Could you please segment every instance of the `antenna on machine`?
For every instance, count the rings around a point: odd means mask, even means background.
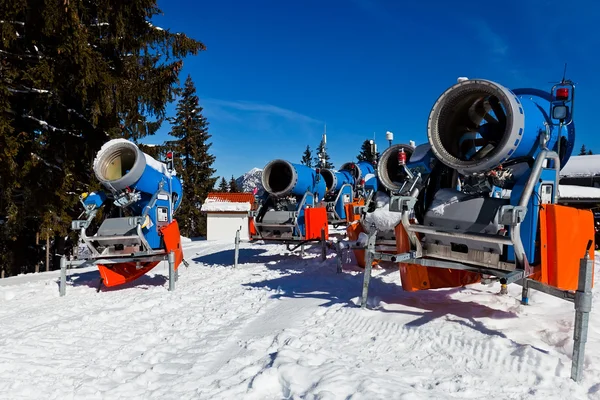
[[[558,81],[550,81],[547,83],[559,84],[557,85],[571,84],[575,84],[571,80],[566,78],[567,64],[565,61],[563,72],[563,76],[561,80],[562,81],[556,82]]]

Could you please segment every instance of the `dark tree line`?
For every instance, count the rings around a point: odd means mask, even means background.
[[[59,258],[71,222],[82,212],[77,195],[99,188],[91,167],[97,150],[110,138],[122,137],[135,141],[155,133],[165,119],[166,104],[174,100],[183,59],[205,49],[202,43],[185,35],[158,28],[151,23],[152,17],[160,13],[155,0],[92,0],[83,2],[26,0],[0,0],[0,269],[8,274],[32,271],[44,257],[40,244],[46,236],[51,240]],[[185,155],[181,162],[189,162],[188,155],[196,156],[191,149],[176,149]],[[187,146],[203,134],[193,139],[184,139],[180,146]],[[204,164],[204,172],[208,173],[210,167]]]
[[[588,150],[585,145],[586,144],[583,144],[580,150],[579,155],[593,155],[593,153],[591,149]]]
[[[313,168],[321,167],[329,169],[334,169],[334,164],[330,161],[330,157],[327,151],[325,141],[326,140],[322,139],[316,149],[316,152],[314,156],[308,145],[305,150],[301,159],[301,164]]]
[[[357,157],[357,161],[367,161],[373,163],[377,160],[378,160],[380,156],[379,152],[374,153],[369,138],[362,143],[360,152],[359,153]]]
[[[372,163],[379,159],[380,154],[379,152],[373,153],[369,138],[362,143],[360,151],[357,157],[357,161],[368,161]],[[320,160],[318,156],[314,157],[314,159],[311,151],[309,146],[307,145],[301,159],[301,164],[311,167],[315,167],[320,166]],[[317,155],[321,152],[324,154],[325,168],[334,168],[333,164],[329,160],[329,156],[326,151],[325,146],[323,141],[321,141],[317,150]]]
[[[217,192],[226,193],[240,193],[242,190],[238,186],[236,179],[232,176],[229,182],[223,177],[222,176],[220,180],[216,190]]]

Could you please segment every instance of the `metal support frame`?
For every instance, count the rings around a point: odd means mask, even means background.
[[[236,230],[235,240],[234,259],[234,268],[237,268],[238,264],[239,256],[239,254],[240,234],[241,226],[240,229]]]
[[[177,279],[175,268],[175,253],[172,251],[168,253],[169,276],[169,291],[174,291],[175,289],[175,283]]]
[[[363,286],[362,294],[361,299],[361,308],[366,308],[367,304],[370,279],[371,280],[373,255],[375,251],[376,236],[377,230],[373,230],[368,236],[368,240],[366,245],[365,258],[365,268]]]
[[[321,230],[321,257],[322,261],[325,261],[327,257],[327,244],[325,234],[325,229],[324,226]]]
[[[61,272],[60,276],[59,293],[61,297],[65,296],[66,292],[66,277],[67,263],[66,256],[62,256],[60,260],[60,268]]]
[[[574,343],[572,356],[571,379],[579,383],[582,377],[586,342],[588,333],[589,319],[589,315],[591,311],[593,296],[591,289],[593,280],[594,261],[589,257],[589,253],[592,242],[593,241],[589,240],[585,255],[580,261],[578,280],[578,288],[576,292],[559,289],[528,278],[523,279],[517,283],[523,286],[521,303],[524,305],[529,305],[529,289],[537,290],[558,298],[574,303],[575,312],[574,331],[573,339]]]
[[[116,257],[94,258],[79,260],[67,260],[67,256],[62,256],[60,260],[60,268],[59,291],[60,297],[66,296],[67,270],[72,267],[80,268],[102,264],[107,265],[134,262],[144,262],[169,261],[169,290],[174,290],[174,283],[178,281],[178,271],[174,269],[175,259],[175,252],[166,253],[162,252],[147,255],[123,257]],[[184,259],[183,263],[187,266],[188,264]]]
[[[254,225],[257,231],[257,235],[252,236],[251,239],[283,240],[298,239],[302,240],[303,236],[294,236],[294,229],[300,234],[300,228],[298,222],[298,218],[301,210],[307,205],[314,206],[315,202],[315,195],[307,190],[298,204],[295,211],[289,211],[292,216],[293,222],[286,224],[267,224],[256,221],[256,217],[264,205],[261,205],[258,210],[249,212],[249,216],[254,217]],[[277,228],[291,232],[291,237],[281,238],[263,237],[263,227]],[[307,204],[307,196],[312,196],[312,202]]]
[[[593,280],[594,261],[590,259],[589,252],[593,241],[589,241],[585,255],[580,261],[577,292],[563,290],[542,283],[538,281],[528,278],[525,270],[521,269],[510,271],[475,266],[449,261],[418,258],[415,251],[394,255],[375,251],[376,237],[376,231],[369,233],[367,243],[363,245],[348,246],[348,249],[360,249],[365,250],[365,267],[360,308],[367,308],[369,286],[372,274],[372,263],[374,259],[378,259],[396,262],[403,262],[430,267],[449,269],[464,270],[498,277],[503,287],[512,283],[516,283],[522,286],[522,304],[527,305],[529,301],[529,290],[534,289],[574,303],[575,312],[574,333],[573,338],[574,342],[571,373],[571,379],[579,383],[582,377],[585,349],[587,340],[589,323],[589,315],[591,311],[593,296],[591,288]],[[343,251],[341,245],[337,243],[338,272],[341,272],[341,259]]]
[[[340,199],[344,187],[350,187],[351,198],[349,203],[351,203],[354,201],[354,191],[351,185],[346,183],[342,186],[338,192],[334,201],[330,202],[332,209],[333,219],[329,220],[329,224],[336,225],[345,224],[347,223],[347,219],[341,217],[337,212],[335,208]]]

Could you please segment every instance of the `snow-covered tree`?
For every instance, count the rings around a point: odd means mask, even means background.
[[[327,152],[326,147],[325,141],[326,140],[322,139],[319,144],[316,151],[316,156],[314,159],[314,167],[320,167],[329,169],[333,169],[334,167],[333,163],[329,162],[330,158]]]
[[[229,192],[229,187],[228,182],[224,179],[226,178],[222,177],[219,183],[218,190],[216,191],[226,193],[224,192]]]
[[[165,117],[166,104],[173,100],[183,57],[205,49],[203,44],[186,36],[156,27],[151,22],[152,17],[160,13],[155,0],[115,0],[59,1],[22,0],[0,2],[0,160],[0,217],[4,221],[0,228],[0,265],[10,273],[32,271],[43,256],[36,246],[36,234],[41,234],[41,240],[49,236],[59,251],[71,221],[81,214],[78,194],[98,188],[92,169],[92,162],[98,149],[109,139],[120,137],[136,140],[156,132]]]
[[[232,176],[229,182],[229,192],[232,193],[239,193],[240,191],[240,190],[235,179],[232,174]]]
[[[301,164],[305,165],[309,167],[312,167],[313,165],[312,153],[308,144],[304,152],[301,160]]]
[[[176,169],[183,182],[183,197],[181,205],[177,212],[177,219],[182,235],[189,237],[198,237],[206,234],[206,216],[200,210],[199,205],[203,203],[209,192],[213,187],[218,177],[213,177],[215,170],[211,167],[216,158],[209,151],[211,145],[208,141],[211,136],[208,131],[208,122],[202,114],[203,108],[199,106],[199,101],[192,78],[188,76],[183,87],[181,97],[177,105],[176,117],[170,120],[172,124],[171,134],[178,140],[169,142],[169,149],[173,150],[175,158],[174,163]]]
[[[360,161],[367,161],[372,163],[379,158],[380,155],[379,152],[375,153],[373,153],[372,148],[370,141],[368,139],[363,142],[359,155],[357,156],[357,160]]]

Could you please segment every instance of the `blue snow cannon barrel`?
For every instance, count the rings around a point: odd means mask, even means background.
[[[307,191],[315,195],[315,202],[319,202],[323,200],[326,192],[326,185],[325,180],[316,170],[301,164],[297,164],[281,159],[277,159],[270,162],[264,167],[262,175],[262,183],[266,192],[273,196],[279,197],[291,195],[300,197],[304,195]]]
[[[180,206],[182,199],[182,185],[180,180],[167,168],[166,164],[158,161],[142,151],[132,142],[122,139],[115,139],[106,143],[99,151],[93,165],[94,173],[102,185],[112,193],[115,198],[125,202],[119,205],[128,208],[135,216],[146,216],[151,223],[145,224],[142,230],[146,240],[152,249],[162,249],[162,243],[158,228],[172,222],[175,210]]]
[[[435,155],[442,163],[464,175],[479,174],[494,170],[500,166],[522,164],[535,159],[540,151],[540,137],[548,135],[546,147],[559,153],[561,168],[567,163],[574,146],[575,132],[574,123],[562,128],[564,132],[559,132],[559,127],[553,125],[547,113],[553,100],[551,94],[537,89],[517,89],[513,91],[489,80],[471,79],[457,83],[445,91],[437,100],[430,113],[427,130],[428,140]],[[503,187],[508,188],[524,174],[528,173],[528,168],[513,168],[513,178]]]
[[[158,161],[149,155],[141,151],[134,143],[124,139],[115,139],[106,143],[97,154],[93,167],[95,175],[103,186],[113,193],[126,190],[136,190],[150,196],[154,195],[162,184],[162,189],[171,194],[173,203],[173,210],[177,209],[181,203],[182,197],[182,185],[180,180],[172,173],[167,170],[166,164]]]
[[[340,171],[349,171],[354,178],[356,184],[360,184],[364,178],[364,188],[368,191],[377,191],[378,188],[378,184],[374,166],[370,162],[366,161],[359,161],[358,163],[350,162],[346,163],[341,166]]]
[[[323,177],[325,181],[328,192],[333,193],[337,193],[341,189],[343,185],[348,184],[354,187],[355,181],[352,173],[347,170],[335,171],[331,169],[320,169],[320,173]]]

